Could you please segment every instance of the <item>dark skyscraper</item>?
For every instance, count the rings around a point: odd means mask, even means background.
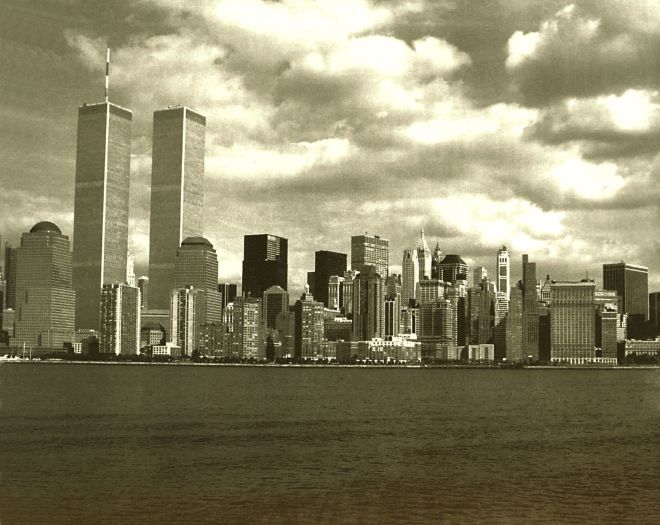
[[[449,254],[444,257],[441,262],[437,264],[437,271],[439,278],[445,281],[454,283],[458,280],[467,280],[468,265],[459,255],[453,254]]]
[[[228,303],[232,303],[237,295],[237,285],[229,283],[219,283],[218,286],[218,290],[222,295],[222,304],[223,312],[226,307]]]
[[[164,309],[168,307],[170,294],[174,286],[174,273],[175,257],[181,242],[188,237],[199,237],[203,235],[203,221],[205,134],[206,118],[185,107],[175,107],[154,112],[151,195],[149,269],[150,287],[149,307],[153,309]]]
[[[539,357],[539,333],[538,298],[536,286],[536,263],[529,262],[528,255],[524,254],[522,257],[522,267],[523,279],[522,283],[523,299],[523,318],[522,331],[523,359],[530,358],[537,361]]]
[[[73,267],[73,285],[76,292],[76,327],[82,329],[99,329],[100,288],[106,283],[125,282],[127,270],[128,222],[131,141],[132,112],[108,102],[80,106],[78,113],[78,122],[74,212]]]
[[[603,289],[616,291],[621,299],[619,313],[628,314],[627,327],[627,337],[632,338],[642,337],[644,323],[648,318],[649,313],[648,304],[649,299],[648,290],[648,267],[629,264],[622,262],[603,265]]]
[[[317,301],[322,302],[328,308],[328,284],[330,276],[334,275],[339,276],[343,276],[347,268],[347,254],[329,251],[317,251],[315,254],[315,288],[312,288],[313,295]]]
[[[263,292],[275,284],[287,290],[288,246],[288,239],[268,234],[260,234],[256,235],[245,235],[244,240],[244,256],[242,274],[242,295],[261,299]]]
[[[366,341],[375,338],[383,338],[384,334],[384,281],[374,266],[364,266],[353,282],[353,339],[357,341]]]
[[[651,322],[652,326],[660,327],[660,292],[654,292],[649,295],[649,318]]]
[[[648,319],[648,268],[646,267],[619,262],[621,263],[603,264],[603,288],[606,290],[614,290],[621,298],[622,312],[631,315],[642,315],[645,321]]]

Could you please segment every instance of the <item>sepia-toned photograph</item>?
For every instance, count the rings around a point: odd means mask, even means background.
[[[299,525],[660,524],[660,1],[640,0],[0,0],[0,525],[295,524]]]

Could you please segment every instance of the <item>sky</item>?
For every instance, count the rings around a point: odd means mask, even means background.
[[[602,286],[602,263],[622,261],[649,266],[649,291],[660,290],[660,7],[656,0],[433,0],[378,1],[356,0],[214,0],[191,2],[172,0],[0,0],[0,236],[14,244],[36,221],[51,220],[72,238],[77,107],[103,100],[106,45],[112,49],[110,100],[133,111],[129,241],[139,275],[148,271],[152,112],[170,105],[185,105],[207,116],[204,233],[218,251],[220,280],[240,283],[244,234],[269,233],[289,238],[289,292],[300,294],[319,249],[350,253],[350,236],[369,232],[390,240],[390,272],[399,272],[403,249],[415,247],[422,227],[432,250],[438,242],[443,254],[459,253],[471,267],[484,265],[493,275],[497,250],[503,243],[510,248],[513,280],[520,278],[522,253],[537,263],[537,277],[578,280],[587,275]]]

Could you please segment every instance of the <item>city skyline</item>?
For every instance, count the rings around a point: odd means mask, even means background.
[[[3,58],[6,101],[1,116],[17,132],[3,137],[2,152],[13,167],[1,175],[3,239],[17,246],[20,235],[39,220],[52,220],[75,242],[72,217],[75,173],[76,107],[102,101],[105,45],[113,48],[109,100],[134,112],[128,240],[138,275],[147,273],[151,169],[151,121],[154,111],[179,103],[207,116],[207,193],[205,203],[205,236],[217,247],[221,281],[240,282],[243,235],[267,232],[289,239],[289,295],[299,297],[318,249],[350,254],[350,236],[367,232],[390,240],[390,272],[399,274],[403,250],[415,248],[416,232],[423,228],[431,246],[438,242],[444,254],[460,254],[471,268],[482,266],[494,273],[493,254],[504,243],[512,253],[511,284],[521,278],[519,255],[527,252],[538,264],[537,278],[576,279],[587,274],[602,283],[602,264],[625,261],[649,267],[649,291],[660,290],[657,197],[658,80],[642,66],[653,62],[647,34],[660,39],[643,21],[657,19],[657,9],[635,16],[608,3],[526,2],[524,6],[494,6],[482,15],[468,6],[431,6],[424,2],[373,5],[357,2],[353,21],[338,16],[347,6],[326,7],[256,2],[217,2],[218,14],[208,7],[191,7],[187,15],[165,2],[112,6],[43,4],[41,11],[9,2],[5,37],[11,44],[11,59]],[[593,68],[562,52],[562,40],[582,45]],[[467,21],[490,28],[494,42],[476,38]],[[629,47],[602,57],[600,49],[625,36]],[[19,31],[26,20],[43,29],[38,40]],[[266,13],[280,22],[268,30],[257,22]],[[556,61],[555,77],[544,66],[548,60]],[[385,53],[393,59],[385,63],[373,59]]]

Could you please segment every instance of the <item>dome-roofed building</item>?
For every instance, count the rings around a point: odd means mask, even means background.
[[[53,222],[43,221],[34,225],[29,232],[24,233],[21,237],[21,242],[16,254],[16,285],[15,342],[19,346],[25,344],[33,349],[33,353],[58,351],[62,353],[64,343],[71,343],[73,339],[75,308],[75,294],[72,288],[72,259],[69,240]]]
[[[199,236],[192,237],[188,237],[181,242],[181,246],[205,246],[213,249],[212,243],[207,239],[203,237]]]
[[[59,227],[52,222],[48,221],[41,221],[36,224],[30,229],[30,233],[50,232],[59,234],[59,235],[63,234]]]

